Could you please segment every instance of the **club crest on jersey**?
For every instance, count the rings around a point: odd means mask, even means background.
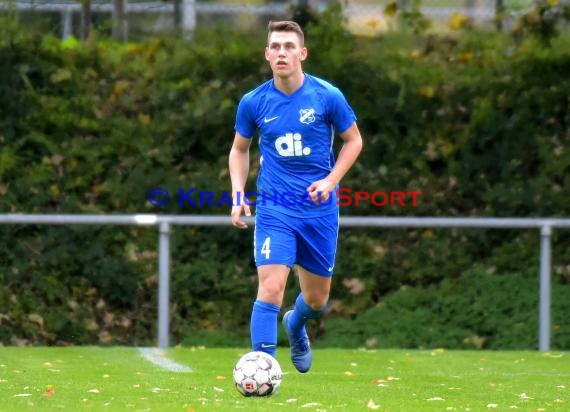
[[[299,121],[304,124],[310,124],[314,122],[316,120],[315,115],[315,110],[314,108],[311,108],[307,109],[302,109],[299,111],[300,115]]]

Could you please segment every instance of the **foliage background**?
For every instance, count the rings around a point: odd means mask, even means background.
[[[512,33],[475,30],[464,21],[453,32],[433,33],[413,28],[371,39],[358,39],[344,31],[338,11],[333,8],[306,27],[310,56],[305,69],[340,86],[355,109],[365,141],[365,151],[342,185],[355,190],[422,191],[417,207],[375,207],[371,204],[342,208],[343,215],[566,217],[569,208],[570,142],[570,39],[533,20],[523,21]],[[228,214],[225,208],[171,204],[157,209],[146,201],[150,188],[209,190],[218,193],[230,189],[227,162],[237,104],[241,95],[271,75],[262,56],[265,33],[241,34],[217,28],[197,32],[191,42],[163,36],[125,45],[94,36],[82,44],[24,30],[13,17],[0,26],[0,209],[4,213],[111,213]],[[330,346],[479,348],[484,349],[529,349],[537,347],[539,234],[534,231],[347,229],[341,231],[334,288],[328,316],[311,330],[315,345]],[[18,345],[115,344],[148,345],[156,335],[157,231],[147,228],[117,227],[60,227],[7,225],[0,228],[0,343]],[[252,233],[220,228],[183,227],[173,233],[172,302],[172,342],[186,344],[247,344],[249,315],[257,279],[251,255]],[[558,230],[553,237],[553,348],[570,349],[570,325],[565,315],[570,309],[570,234]],[[293,303],[298,287],[292,275],[287,290],[286,308]],[[250,182],[253,188],[257,165],[253,159]]]

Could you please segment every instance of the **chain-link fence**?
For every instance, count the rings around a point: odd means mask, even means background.
[[[92,26],[100,32],[107,33],[118,39],[135,38],[161,32],[183,31],[190,32],[198,27],[218,24],[241,30],[249,30],[262,27],[271,19],[290,19],[300,7],[308,7],[316,13],[321,13],[335,0],[294,0],[274,2],[263,0],[223,0],[207,1],[183,0],[157,1],[97,0],[86,1],[74,0],[0,0],[0,9],[15,11],[26,24],[36,25],[66,38],[72,35],[84,39]],[[383,31],[399,27],[398,11],[415,11],[420,13],[435,25],[448,26],[456,19],[468,18],[476,25],[492,24],[498,13],[508,17],[523,13],[532,6],[532,0],[423,0],[416,2],[412,0],[343,0],[341,4],[347,27],[350,31],[360,35],[375,35]]]

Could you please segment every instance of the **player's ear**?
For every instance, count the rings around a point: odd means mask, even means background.
[[[269,61],[270,60],[269,55],[269,46],[268,48],[266,45],[265,50],[264,52],[266,61]]]
[[[300,51],[299,56],[300,61],[304,61],[307,57],[308,55],[308,49],[306,47],[302,47]]]

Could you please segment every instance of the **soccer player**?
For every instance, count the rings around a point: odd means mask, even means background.
[[[354,113],[339,89],[327,82],[303,71],[302,64],[308,54],[301,27],[293,21],[269,22],[265,58],[273,71],[273,77],[242,97],[237,108],[234,140],[229,156],[229,165],[233,197],[231,216],[232,224],[239,229],[248,228],[241,215],[251,216],[251,202],[255,202],[256,209],[254,239],[254,253],[258,274],[258,289],[251,316],[250,330],[253,350],[266,352],[275,357],[278,331],[278,317],[283,303],[285,287],[291,268],[296,265],[301,292],[296,299],[293,309],[284,314],[283,323],[290,342],[292,363],[299,372],[308,372],[312,363],[312,354],[305,326],[308,320],[325,315],[334,267],[339,225],[339,208],[336,195],[340,181],[357,159],[363,144]],[[259,132],[260,163],[255,201],[243,197],[249,169],[249,148],[255,133]],[[336,131],[342,139],[343,143],[336,162],[333,151],[333,139]]]

